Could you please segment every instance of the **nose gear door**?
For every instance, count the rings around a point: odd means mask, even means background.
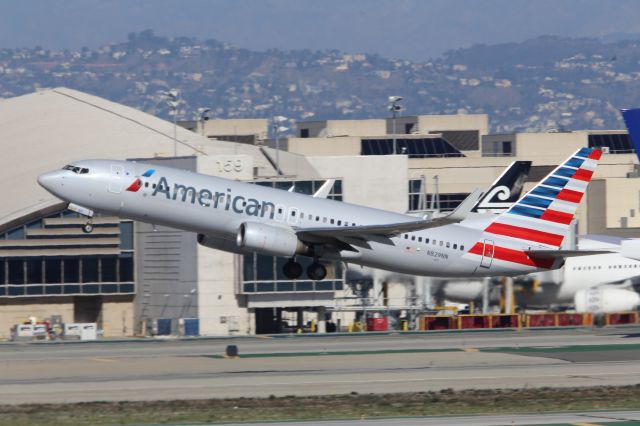
[[[120,165],[111,165],[111,174],[108,187],[109,192],[117,194],[121,193],[123,184],[122,181],[124,173],[124,167]]]

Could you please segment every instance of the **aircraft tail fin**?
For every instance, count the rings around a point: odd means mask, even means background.
[[[632,144],[639,159],[640,159],[640,108],[636,108],[632,109],[620,109],[622,115],[630,137]]]
[[[516,241],[530,243],[532,247],[559,248],[563,240],[570,232],[570,225],[573,220],[579,204],[587,188],[602,153],[600,150],[592,148],[581,148],[563,162],[505,212],[499,215],[485,230],[485,234],[492,234],[512,238]]]
[[[530,170],[532,161],[514,161],[503,172],[482,196],[478,201],[471,211],[482,213],[501,213],[505,211],[515,203],[521,196],[523,187]]]

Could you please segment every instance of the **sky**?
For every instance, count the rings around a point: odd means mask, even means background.
[[[440,56],[445,51],[480,43],[491,44],[522,41],[542,35],[554,35],[580,37],[600,37],[615,33],[640,33],[640,2],[631,0],[331,0],[0,0],[0,48],[32,47],[37,45],[52,49],[78,49],[84,46],[94,48],[107,43],[125,41],[128,33],[151,29],[158,35],[195,37],[199,39],[215,39],[253,50],[278,49],[337,49],[351,53],[376,53],[387,57],[416,60],[426,60]]]

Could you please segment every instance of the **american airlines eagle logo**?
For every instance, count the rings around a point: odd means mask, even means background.
[[[136,179],[126,190],[126,191],[133,192],[137,192],[142,186],[142,181],[140,178],[136,178]],[[155,169],[149,169],[140,176],[145,177],[150,177],[155,173]]]

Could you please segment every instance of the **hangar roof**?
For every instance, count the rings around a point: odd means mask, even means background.
[[[2,181],[2,201],[0,205],[0,230],[12,225],[14,221],[39,211],[60,206],[60,202],[37,184],[36,177],[43,172],[59,168],[72,161],[94,158],[127,159],[174,155],[173,123],[138,110],[85,93],[65,88],[54,88],[0,101],[0,177]],[[212,141],[178,126],[177,130],[178,156],[233,154],[244,154],[253,156],[254,165],[265,175],[275,175],[274,169],[257,146],[220,141]],[[280,152],[281,166],[290,173],[311,168],[303,156]]]

